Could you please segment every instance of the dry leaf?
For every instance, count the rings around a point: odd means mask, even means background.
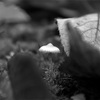
[[[61,39],[61,41],[64,47],[64,49],[67,55],[69,55],[69,44],[68,29],[67,24],[69,21],[72,22],[72,26],[75,27],[77,27],[79,29],[82,36],[85,41],[94,46],[98,49],[100,50],[100,32],[99,17],[98,18],[99,14],[91,14],[77,18],[73,18],[61,19],[57,19],[58,25],[58,29],[60,33]]]

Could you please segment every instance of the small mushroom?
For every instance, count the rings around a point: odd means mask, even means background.
[[[39,51],[42,52],[47,53],[45,52],[50,53],[60,53],[60,52],[59,48],[58,48],[51,43],[48,44],[44,46],[40,47]]]
[[[46,61],[46,60],[49,61],[53,61],[53,62],[58,59],[58,57],[60,53],[60,52],[59,48],[55,46],[51,43],[47,44],[47,45],[40,47],[39,52],[41,57],[42,54],[42,58]]]
[[[61,55],[59,48],[55,46],[51,43],[48,44],[44,46],[40,47],[39,51],[40,57],[39,55],[40,59],[40,67],[42,68],[43,72],[43,77],[45,81],[49,84],[50,88],[54,95],[55,94],[57,93],[56,89],[57,91],[56,84],[55,85],[54,81],[59,73],[58,69],[60,62],[61,58],[60,53]],[[52,90],[52,87],[56,87],[54,88]]]

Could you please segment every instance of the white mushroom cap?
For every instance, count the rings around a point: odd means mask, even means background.
[[[59,48],[58,48],[51,43],[48,44],[44,46],[40,47],[39,51],[42,52],[51,53],[49,52],[54,53],[60,53],[60,52]]]

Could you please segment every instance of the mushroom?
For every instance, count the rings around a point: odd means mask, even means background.
[[[51,43],[48,44],[44,46],[40,47],[39,51],[42,52],[43,52],[46,53],[44,52],[50,53],[48,52],[53,53],[60,53],[60,52],[59,48],[58,48]]]
[[[55,94],[57,93],[57,87],[54,81],[59,73],[58,68],[59,67],[61,58],[60,55],[61,54],[59,48],[55,46],[51,43],[48,44],[44,46],[40,47],[39,51],[40,57],[39,55],[40,59],[40,66],[42,69],[44,73],[43,76],[44,80],[48,83],[50,88],[54,95]],[[54,87],[56,88],[53,88]]]
[[[59,48],[55,46],[51,43],[48,44],[41,47],[40,48],[39,50],[41,56],[42,54],[43,59],[46,60],[53,61],[57,59],[59,54],[60,54],[60,52]]]

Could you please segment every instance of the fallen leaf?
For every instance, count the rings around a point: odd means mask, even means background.
[[[80,34],[82,35],[83,40],[84,40],[96,48],[100,51],[100,31],[99,18],[99,14],[98,14],[94,13],[96,14],[91,14],[76,18],[59,19],[57,19],[59,34],[60,32],[61,41],[65,51],[68,56],[69,56],[69,47],[70,49],[69,44],[68,30],[67,23],[70,21],[71,22],[73,27],[75,28],[76,27],[80,30]]]

